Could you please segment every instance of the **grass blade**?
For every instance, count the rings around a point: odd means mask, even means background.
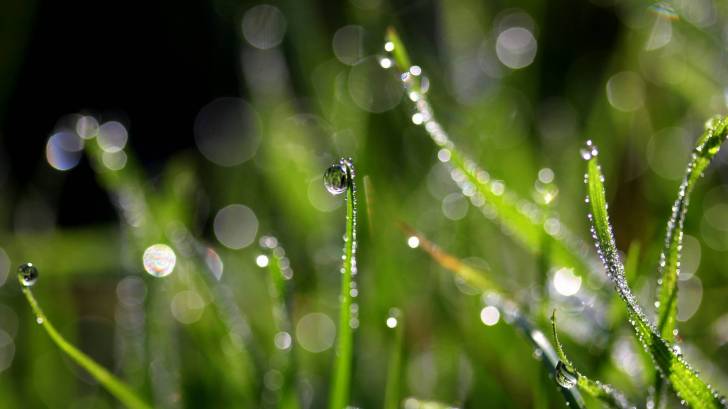
[[[573,374],[576,378],[576,385],[580,390],[597,399],[603,402],[609,407],[617,409],[623,409],[636,408],[627,399],[625,395],[610,385],[595,381],[583,375],[577,370],[566,356],[561,343],[560,343],[556,329],[556,311],[554,310],[551,318],[553,338],[557,354],[561,364],[557,370],[567,371],[571,377]]]
[[[672,208],[672,213],[668,222],[664,245],[660,258],[658,272],[659,278],[658,282],[659,288],[657,292],[658,320],[657,326],[662,337],[671,343],[674,339],[677,310],[677,285],[680,263],[684,221],[687,213],[691,193],[696,183],[719,150],[722,143],[728,135],[728,118],[714,117],[706,123],[706,130],[697,143],[678,192],[678,196]]]
[[[295,381],[295,369],[292,351],[292,328],[287,300],[288,287],[286,283],[294,277],[283,248],[274,236],[263,236],[260,241],[261,246],[268,253],[267,260],[267,268],[269,275],[269,292],[272,303],[272,312],[276,333],[274,337],[274,344],[276,349],[271,360],[272,369],[282,372],[283,383],[279,389],[269,391],[277,397],[273,401],[278,402],[277,407],[281,408],[292,409],[300,407],[296,394]]]
[[[656,327],[648,321],[642,309],[637,302],[625,278],[624,267],[618,254],[611,226],[609,222],[602,173],[597,158],[598,152],[595,146],[589,141],[582,153],[583,158],[588,160],[588,172],[586,180],[588,187],[587,201],[590,207],[589,219],[592,225],[592,234],[600,257],[605,267],[608,276],[614,283],[617,292],[627,307],[629,320],[635,334],[645,350],[650,356],[663,378],[669,381],[677,395],[687,404],[694,408],[723,408],[728,407],[726,400],[719,395],[697,375],[696,371],[689,366],[682,356],[671,347],[660,335]]]
[[[356,201],[355,170],[351,160],[341,159],[338,164],[331,166],[324,177],[327,189],[333,194],[346,193],[346,227],[344,243],[340,303],[340,310],[336,356],[334,363],[334,374],[329,403],[329,409],[342,409],[348,406],[350,390],[353,344],[353,327],[357,325],[354,321],[351,308],[356,288],[353,278],[357,271],[355,255],[356,249],[356,216],[357,205]]]
[[[438,154],[439,159],[454,168],[453,177],[465,196],[470,198],[472,204],[481,209],[485,216],[498,222],[505,232],[511,236],[533,254],[540,255],[543,249],[549,249],[550,262],[561,267],[571,267],[582,273],[589,273],[591,261],[588,257],[588,246],[567,230],[552,212],[546,212],[538,205],[520,197],[507,189],[503,181],[491,179],[490,175],[460,152],[441,125],[436,120],[426,95],[428,86],[420,66],[412,66],[403,43],[393,28],[389,28],[384,50],[390,53],[391,61],[381,65],[395,67],[400,73],[409,98],[414,103],[415,113],[412,118],[413,123],[422,125],[435,144],[441,148]],[[547,223],[560,225],[557,232],[547,228]]]
[[[103,367],[97,363],[90,357],[78,349],[70,343],[58,332],[54,326],[46,316],[35,298],[30,288],[26,286],[21,282],[23,292],[36,317],[36,321],[43,327],[55,344],[77,364],[83,368],[105,388],[110,393],[126,406],[132,409],[151,409],[151,407],[135,394],[133,390]]]

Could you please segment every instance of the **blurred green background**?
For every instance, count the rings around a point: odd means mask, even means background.
[[[568,271],[528,252],[468,202],[451,178],[424,129],[410,120],[414,110],[395,75],[380,67],[386,28],[394,25],[430,83],[429,97],[438,120],[467,155],[519,196],[538,202],[581,240],[589,241],[580,148],[587,138],[599,145],[619,249],[641,244],[637,271],[631,281],[642,305],[653,311],[657,261],[669,213],[694,142],[708,117],[728,111],[728,5],[714,0],[636,1],[391,1],[380,0],[248,2],[66,2],[4,0],[0,10],[0,408],[113,408],[120,404],[58,350],[35,320],[14,278],[18,264],[32,260],[42,275],[33,290],[48,316],[69,340],[124,380],[156,407],[326,407],[337,324],[344,209],[342,198],[330,196],[323,187],[322,172],[340,156],[353,157],[359,190],[358,308],[351,404],[359,408],[381,407],[396,333],[385,325],[391,307],[403,311],[404,345],[399,397],[438,401],[458,407],[564,407],[565,402],[528,342],[501,318],[480,317],[487,300],[409,244],[397,224],[404,221],[452,254],[491,273],[490,278],[507,289],[545,333],[545,314],[557,307],[569,354],[583,373],[616,385],[642,406],[653,370],[631,335],[612,290],[598,267],[593,274]],[[728,246],[728,156],[721,152],[696,190],[686,224],[679,298],[680,346],[688,359],[716,389],[728,393],[728,282],[724,263]],[[175,248],[175,271],[161,279],[145,272],[141,254],[157,242]],[[270,278],[264,266],[275,258],[293,271],[280,301],[269,295]],[[281,397],[284,368],[291,368],[294,406]],[[280,328],[279,303],[285,303],[290,327]],[[101,126],[95,140],[83,138],[96,119]],[[265,247],[274,235],[286,254]],[[555,197],[544,201],[543,176]]]

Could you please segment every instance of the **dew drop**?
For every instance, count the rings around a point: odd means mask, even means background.
[[[567,389],[571,389],[576,385],[577,381],[577,375],[565,364],[561,361],[559,361],[556,368],[555,377],[556,382],[561,386]]]
[[[348,187],[350,182],[348,170],[344,164],[339,163],[331,166],[325,171],[324,178],[324,184],[329,193],[333,195],[338,195],[344,193]]]
[[[39,274],[37,268],[31,263],[25,263],[19,267],[18,272],[18,277],[21,284],[26,287],[30,287],[34,285],[38,278]]]

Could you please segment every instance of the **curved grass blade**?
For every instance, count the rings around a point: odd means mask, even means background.
[[[529,319],[522,314],[517,304],[506,296],[500,287],[486,279],[487,273],[471,266],[441,249],[411,228],[402,223],[402,229],[410,235],[418,238],[420,247],[440,265],[462,279],[468,284],[481,291],[494,295],[494,297],[489,297],[495,306],[504,313],[505,321],[516,328],[531,344],[535,351],[539,351],[546,358],[541,360],[549,373],[555,375],[559,359],[554,348],[545,336],[542,331],[536,328]],[[559,387],[570,408],[585,408],[582,397],[577,390]]]
[[[683,357],[670,346],[660,335],[656,327],[648,321],[642,309],[639,305],[625,279],[624,267],[619,257],[608,216],[602,173],[597,158],[598,152],[595,146],[589,141],[582,153],[583,158],[588,160],[588,171],[586,179],[588,186],[587,201],[590,205],[589,219],[592,225],[591,230],[598,253],[605,267],[608,276],[614,283],[617,292],[627,307],[629,321],[637,337],[645,350],[651,357],[661,376],[669,382],[680,399],[692,408],[727,408],[728,403],[698,376],[695,370],[687,364]]]
[[[571,267],[582,273],[590,272],[591,261],[588,256],[588,246],[567,230],[552,212],[546,212],[538,205],[520,197],[507,189],[503,181],[491,179],[490,175],[461,153],[442,126],[436,119],[427,98],[428,81],[422,74],[421,67],[411,65],[404,45],[393,28],[388,28],[385,48],[392,60],[382,66],[394,66],[401,74],[401,78],[409,98],[413,102],[415,113],[412,118],[413,123],[421,125],[439,148],[438,158],[453,168],[452,177],[464,195],[490,219],[495,219],[506,232],[533,254],[540,255],[543,249],[549,249],[549,258],[556,265],[563,267]],[[560,227],[556,233],[546,227],[547,222],[551,224],[559,223]]]
[[[658,271],[659,277],[658,282],[659,288],[657,292],[658,320],[657,326],[662,337],[669,342],[674,341],[677,310],[677,284],[680,267],[680,262],[683,234],[683,226],[689,205],[690,195],[696,183],[719,150],[728,135],[728,118],[715,117],[706,122],[706,130],[697,143],[692,155],[678,192],[678,196],[672,208],[672,213],[668,222],[664,245],[660,258]]]
[[[580,390],[593,397],[603,402],[611,408],[620,409],[625,409],[636,408],[636,406],[632,405],[623,394],[612,386],[589,378],[580,373],[566,356],[562,345],[559,340],[556,329],[556,311],[554,310],[552,314],[551,320],[553,336],[556,352],[564,369],[560,368],[556,369],[568,372],[570,376],[574,375],[576,378],[576,385]]]
[[[138,397],[132,389],[87,355],[68,342],[56,329],[44,313],[38,303],[29,287],[23,286],[22,291],[31,307],[36,317],[36,321],[43,327],[55,344],[77,364],[86,370],[95,379],[110,393],[126,406],[132,409],[151,409],[151,406]]]
[[[355,283],[353,278],[357,271],[355,255],[356,251],[356,233],[357,209],[354,165],[351,159],[341,159],[338,164],[332,165],[326,172],[324,178],[327,190],[333,194],[346,193],[346,229],[344,242],[340,304],[340,310],[336,356],[334,363],[334,374],[329,403],[329,409],[342,409],[348,406],[350,390],[353,343],[353,328],[359,324],[352,315],[352,309],[353,297],[357,294]]]
[[[402,362],[404,334],[404,318],[400,309],[392,308],[386,322],[387,327],[393,330],[394,334],[394,339],[387,372],[387,378],[384,399],[384,409],[397,409],[400,401],[400,381],[402,370]]]

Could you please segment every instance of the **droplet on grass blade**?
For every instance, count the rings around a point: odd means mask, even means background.
[[[39,274],[37,268],[31,263],[25,263],[19,267],[18,272],[18,277],[21,284],[26,287],[30,287],[34,285],[38,278]]]
[[[340,163],[331,166],[325,171],[324,178],[324,183],[327,190],[333,195],[338,195],[344,193],[348,187],[350,182],[350,179],[348,171],[345,165]]]
[[[565,364],[561,361],[559,361],[556,368],[555,375],[555,379],[558,384],[563,387],[569,389],[573,388],[577,382],[577,375]]]

